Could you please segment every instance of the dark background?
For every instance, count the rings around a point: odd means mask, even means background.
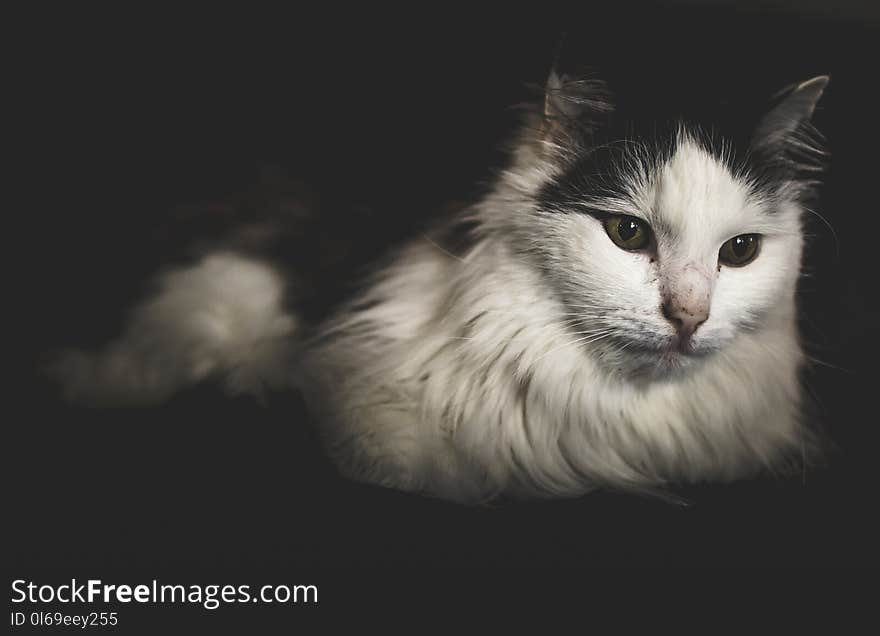
[[[866,3],[807,3],[798,12],[751,3],[623,3],[607,8],[510,7],[493,14],[453,8],[355,14],[341,5],[323,15],[235,13],[61,12],[22,24],[29,36],[16,52],[26,110],[15,122],[27,145],[22,155],[24,197],[15,213],[24,225],[13,232],[14,276],[22,287],[14,310],[23,323],[7,347],[25,353],[11,393],[26,406],[6,420],[13,564],[17,572],[139,570],[148,572],[240,567],[302,572],[352,566],[741,566],[878,565],[876,399],[878,347],[876,159],[878,144],[876,73],[879,15]],[[625,86],[646,80],[661,100],[714,93],[759,104],[784,85],[828,72],[833,78],[814,120],[832,152],[820,209],[837,234],[813,218],[801,296],[808,349],[817,360],[806,379],[817,404],[817,420],[833,441],[825,465],[797,476],[677,490],[691,505],[683,507],[628,495],[600,493],[577,500],[467,508],[345,482],[323,458],[296,395],[273,395],[267,410],[246,399],[228,400],[210,386],[184,392],[161,408],[100,411],[67,408],[36,370],[42,355],[64,345],[94,346],[119,332],[129,305],[143,296],[153,271],[184,253],[185,244],[234,218],[307,200],[317,212],[294,259],[317,281],[311,311],[331,302],[349,273],[416,228],[447,203],[472,199],[503,160],[502,143],[518,119],[513,106],[532,95],[526,85],[543,83],[562,31],[568,32],[565,53]]]

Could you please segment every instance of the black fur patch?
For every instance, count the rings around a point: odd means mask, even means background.
[[[744,103],[740,100],[721,97],[710,99],[682,89],[678,106],[674,104],[676,89],[649,83],[639,89],[617,94],[613,112],[601,115],[601,124],[591,132],[591,137],[569,147],[562,175],[544,187],[539,196],[540,210],[547,212],[591,211],[581,206],[572,206],[588,198],[622,194],[624,184],[630,181],[626,172],[635,164],[649,167],[659,165],[674,154],[678,132],[684,130],[714,156],[725,161],[735,173],[747,175],[764,195],[771,196],[782,183],[809,176],[800,174],[802,165],[768,149],[754,149],[751,143],[754,130],[771,103]],[[638,163],[630,160],[636,156],[642,160]]]

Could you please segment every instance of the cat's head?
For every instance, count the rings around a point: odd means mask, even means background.
[[[527,214],[512,215],[516,247],[536,262],[565,309],[562,315],[580,340],[610,365],[627,372],[663,373],[691,368],[695,362],[723,350],[743,334],[771,328],[794,329],[794,295],[800,268],[802,241],[801,215],[814,182],[818,150],[810,119],[829,78],[823,76],[789,87],[754,121],[737,121],[737,112],[731,114],[732,127],[720,121],[702,125],[662,112],[644,123],[629,115],[637,110],[614,102],[602,83],[571,79],[552,74],[548,83],[542,114],[533,124],[524,166],[507,175],[533,201]]]

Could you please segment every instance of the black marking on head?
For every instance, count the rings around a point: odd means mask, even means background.
[[[585,202],[610,197],[624,196],[630,183],[650,176],[633,172],[649,171],[670,157],[675,149],[678,127],[678,123],[670,122],[661,127],[655,124],[646,124],[641,130],[637,122],[627,122],[622,125],[614,125],[620,119],[615,117],[609,126],[596,134],[593,146],[582,152],[566,166],[562,174],[544,187],[538,197],[541,210],[549,212],[569,212],[580,211],[600,216],[608,211],[598,208],[594,209],[584,206]]]
[[[616,91],[615,110],[603,116],[603,126],[592,131],[588,146],[573,144],[561,157],[562,173],[543,188],[539,195],[539,209],[545,212],[592,212],[583,205],[591,199],[624,195],[632,177],[628,170],[653,170],[674,154],[681,130],[719,161],[724,162],[737,177],[747,180],[755,192],[772,201],[784,187],[794,184],[793,194],[807,191],[815,175],[818,140],[808,120],[828,78],[817,78],[793,88],[766,114],[760,103],[745,103],[743,99],[714,100],[689,96],[689,103],[674,104],[675,88],[650,85],[623,93]],[[765,141],[776,139],[776,143],[755,143],[756,138]]]

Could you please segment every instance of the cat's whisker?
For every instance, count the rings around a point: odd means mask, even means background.
[[[833,226],[827,218],[819,212],[805,205],[801,205],[803,210],[821,220],[831,233],[834,240],[836,255],[839,260],[840,257],[840,249],[839,238]]]
[[[565,343],[546,352],[534,360],[534,362],[538,362],[548,355],[571,346],[579,344],[587,344],[601,340],[611,336],[613,332],[610,331],[607,333],[599,335],[592,334],[586,337],[577,339],[573,341]]]
[[[464,259],[450,252],[437,243],[425,233],[421,233],[421,237],[429,244],[445,255],[458,261],[463,263]]]

